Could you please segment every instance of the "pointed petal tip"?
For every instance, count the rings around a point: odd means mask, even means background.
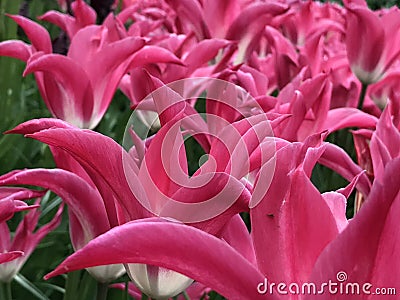
[[[46,129],[57,128],[75,128],[75,127],[64,121],[59,119],[51,118],[41,118],[39,119],[32,119],[22,123],[18,125],[12,129],[3,132],[3,134],[22,134],[24,135],[41,131]]]
[[[45,280],[48,280],[59,275],[63,274],[68,272],[68,267],[67,267],[61,266],[63,267],[58,267],[54,270],[43,276],[44,281]]]

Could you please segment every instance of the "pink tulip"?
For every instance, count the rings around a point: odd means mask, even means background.
[[[1,176],[0,181],[1,185],[18,184],[25,184],[34,185],[50,189],[60,196],[69,207],[70,235],[71,241],[75,251],[85,246],[88,242],[111,228],[112,216],[108,216],[103,200],[97,189],[92,186],[82,178],[70,172],[59,169],[54,169],[50,170],[44,169],[33,169],[31,170],[23,170],[15,172],[12,176]],[[114,265],[105,267],[95,268],[88,269],[89,273],[100,282],[109,282],[121,276],[124,272],[122,265]]]
[[[380,116],[381,112],[387,105],[390,99],[391,107],[391,113],[393,117],[393,122],[396,127],[400,129],[400,91],[397,83],[400,77],[400,73],[398,71],[394,71],[387,74],[385,78],[369,87],[366,102],[366,104],[370,103],[370,113],[375,115]]]
[[[303,69],[292,81],[282,89],[277,98],[269,96],[258,98],[258,103],[266,111],[284,114],[290,114],[291,116],[282,122],[274,131],[275,136],[291,141],[303,141],[309,136],[325,130],[332,132],[348,127],[355,126],[362,128],[371,128],[375,126],[377,118],[354,108],[344,107],[330,109],[332,98],[332,84],[327,74],[321,73],[311,78],[307,78],[307,69]]]
[[[44,192],[30,190],[23,188],[16,188],[0,187],[0,222],[4,222],[12,218],[15,212],[17,212],[31,209],[39,207],[37,205],[29,205],[22,200],[24,200],[42,196]]]
[[[73,13],[73,16],[57,11],[48,11],[43,15],[38,18],[40,19],[54,24],[61,28],[65,32],[67,33],[69,38],[72,39],[75,34],[81,29],[87,26],[91,25],[95,25],[96,21],[96,13],[93,8],[92,8],[82,0],[77,0],[71,3],[71,9]]]
[[[278,18],[277,22],[282,29],[283,34],[290,39],[293,44],[300,47],[307,46],[311,39],[323,35],[328,39],[327,36],[332,34],[332,31],[343,31],[343,28],[341,12],[341,7],[333,3],[323,3],[311,1],[301,2],[296,1],[290,5],[290,9],[282,16]]]
[[[44,194],[42,192],[38,192],[23,188],[14,188],[0,187],[0,224],[5,224],[5,221],[11,219],[16,212],[37,208],[39,205],[28,205],[22,201],[28,199],[41,196]],[[0,253],[0,264],[8,262],[18,258],[24,255],[24,251],[16,250],[14,251],[9,251]]]
[[[236,55],[235,62],[237,64],[247,60],[251,53],[258,48],[259,40],[263,35],[265,26],[272,22],[272,18],[283,13],[289,8],[281,3],[275,2],[266,3],[262,2],[256,2],[256,3],[249,5],[238,14],[234,21],[230,25],[225,37],[226,39],[238,41],[238,51]],[[249,24],[248,20],[252,20]]]
[[[145,45],[141,38],[130,37],[116,40],[115,33],[110,28],[110,24],[99,26],[94,25],[85,27],[73,36],[67,56],[52,54],[50,37],[45,29],[34,22],[19,16],[11,16],[24,30],[31,41],[33,45],[28,45],[19,41],[7,41],[0,43],[0,55],[11,56],[26,61],[27,65],[24,75],[34,72],[41,95],[52,115],[82,128],[93,128],[98,124],[108,108],[120,80],[127,70],[131,62],[132,55]],[[97,61],[102,61],[101,65]]]
[[[263,293],[260,287],[266,278],[272,282],[294,282],[300,284],[307,282],[316,275],[325,273],[317,271],[324,268],[330,269],[330,261],[324,257],[330,254],[331,245],[357,245],[357,236],[349,235],[361,229],[359,223],[370,221],[360,213],[352,222],[348,223],[345,216],[345,200],[360,177],[355,177],[347,189],[321,195],[308,178],[313,167],[326,148],[317,135],[302,143],[290,144],[277,151],[277,166],[271,186],[268,191],[263,190],[263,176],[261,172],[255,187],[252,200],[258,202],[251,210],[252,230],[250,242],[254,247],[247,248],[246,239],[236,239],[242,241],[241,247],[234,247],[204,232],[183,224],[156,219],[133,221],[117,227],[94,240],[85,247],[68,258],[54,271],[47,275],[46,278],[85,267],[114,263],[142,263],[160,266],[180,272],[213,289],[229,299],[279,299],[276,293]],[[339,264],[343,262],[350,275],[352,266],[359,265],[358,252],[352,252],[350,258],[346,255],[337,255],[343,251],[338,246],[330,258]],[[376,210],[383,199],[379,193],[381,186],[375,186],[369,199],[371,209],[364,208],[366,212]],[[371,273],[353,273],[353,280],[361,279]],[[357,247],[358,251],[374,254],[369,247]],[[398,161],[388,167],[387,176],[399,165]],[[375,261],[373,256],[362,263],[372,267]],[[388,191],[387,201],[393,200],[394,193]],[[388,247],[386,252],[381,252],[382,258],[391,252]],[[250,249],[250,255],[244,255],[244,251],[239,249]],[[383,232],[378,229],[374,232],[378,238]],[[386,208],[381,208],[378,212],[387,213]],[[291,296],[298,300],[304,296]],[[399,190],[399,184],[393,191]]]
[[[381,183],[382,183],[384,177],[386,165],[391,161],[400,156],[400,132],[393,123],[391,112],[391,105],[388,105],[383,112],[377,124],[376,129],[372,134],[369,145],[370,157],[371,157],[374,179]]]
[[[394,124],[394,118],[392,118],[393,108],[392,103],[389,103],[383,112],[376,126],[376,130],[358,130],[353,132],[354,143],[358,161],[358,164],[364,169],[365,169],[371,183],[379,182],[380,184],[384,179],[384,171],[388,163],[400,156],[399,148],[400,146],[400,132]],[[365,198],[366,194],[362,195],[357,195],[355,206],[357,212],[365,202]]]
[[[40,215],[40,211],[36,209],[41,201],[37,200],[34,206],[28,207],[21,209],[17,206],[14,211],[24,210],[28,208],[32,210],[25,215],[16,230],[15,234],[11,236],[11,233],[6,222],[0,222],[0,261],[2,262],[0,265],[0,281],[5,282],[10,282],[22,267],[39,242],[51,231],[55,229],[60,224],[63,208],[62,204],[56,214],[50,222],[35,231]],[[39,193],[26,190],[22,190],[8,197],[10,198],[15,196],[17,200],[23,197],[36,197]],[[2,205],[4,200],[1,200],[0,202]]]
[[[186,158],[185,153],[177,150],[183,145],[182,134],[179,129],[181,112],[173,119],[174,111],[166,110],[160,117],[163,125],[159,132],[152,139],[141,161],[135,162],[113,140],[94,132],[77,129],[63,122],[54,120],[33,120],[19,126],[11,132],[22,133],[51,145],[57,162],[64,158],[63,166],[76,172],[78,176],[62,170],[29,170],[17,172],[14,176],[0,177],[0,184],[32,184],[51,189],[60,195],[69,206],[72,214],[71,229],[72,241],[77,250],[98,235],[112,227],[130,220],[145,218],[154,214],[179,220],[183,220],[193,226],[218,237],[223,237],[225,224],[237,213],[246,210],[250,197],[249,191],[235,176],[242,178],[240,161],[233,161],[238,164],[226,165],[232,173],[224,173],[226,161],[221,165],[221,169],[216,172],[210,171],[205,167],[197,175],[190,178],[185,170]],[[188,287],[193,280],[174,271],[142,264],[131,264],[126,266],[129,275],[138,286],[149,295],[166,297],[175,295]],[[203,209],[189,206],[214,198],[219,201],[205,205]],[[152,275],[157,273],[164,288],[160,291],[156,286],[156,278]],[[211,210],[206,208],[211,206],[221,212],[216,218]],[[240,126],[250,132],[250,124]],[[176,163],[181,165],[184,171],[175,169]],[[229,237],[230,243],[235,244],[235,237]],[[204,217],[211,212],[212,216]]]
[[[366,84],[373,83],[381,79],[398,58],[400,51],[400,44],[398,41],[398,32],[399,20],[400,11],[395,7],[389,11],[380,15],[370,10],[365,6],[351,3],[347,6],[346,23],[347,21],[346,36],[346,45],[348,58],[353,72],[358,77],[360,81]]]
[[[51,190],[60,196],[69,207],[70,235],[71,241],[74,249],[77,250],[86,245],[90,240],[107,231],[114,226],[125,222],[125,218],[117,213],[119,209],[118,203],[114,203],[114,197],[111,191],[105,189],[97,188],[87,172],[78,164],[74,158],[59,149],[52,147],[51,149],[57,165],[57,167],[66,169],[54,169],[50,170],[44,169],[20,170],[7,175],[0,176],[0,185],[23,184],[35,185]],[[77,129],[66,123],[55,119],[43,119],[41,122],[31,121],[25,127],[24,123],[12,131],[26,134],[47,129],[52,127]],[[122,265],[117,265],[104,268],[92,268],[87,271],[99,282],[109,282],[119,277],[124,273],[124,269]]]
[[[373,288],[369,291],[374,293],[374,288],[389,287],[399,289],[398,261],[395,259],[398,247],[397,216],[399,205],[399,183],[395,175],[400,165],[398,159],[394,159],[386,165],[383,184],[379,183],[374,184],[370,194],[360,211],[341,234],[325,248],[315,265],[309,280],[318,284],[330,280],[339,283],[357,282],[361,287],[368,282]],[[342,294],[327,294],[323,299],[348,299],[348,295]],[[371,299],[370,295],[364,293],[357,297],[361,299]],[[339,272],[345,273],[347,279],[338,278]],[[398,296],[386,296],[391,300]]]

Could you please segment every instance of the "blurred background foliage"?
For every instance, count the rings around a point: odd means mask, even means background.
[[[84,271],[74,272],[67,276],[59,276],[46,282],[42,280],[44,275],[55,268],[63,259],[73,252],[69,240],[67,218],[64,217],[62,225],[47,236],[35,251],[12,285],[13,299],[59,299],[70,300],[64,296],[66,290],[74,290],[73,295],[82,295],[78,300],[92,300],[95,294],[96,282]],[[25,63],[12,58],[0,57],[0,132],[4,132],[27,120],[44,117],[51,117],[39,94],[33,75],[22,77]],[[17,168],[55,167],[50,152],[46,145],[19,135],[6,135],[0,134],[0,175]],[[122,93],[118,91],[104,118],[95,130],[109,136],[121,144],[125,127],[131,113],[128,99]],[[0,41],[12,39],[21,39],[26,41],[26,37],[4,13],[17,14],[20,10],[23,0],[0,0]],[[29,4],[29,17],[35,20],[48,29],[54,40],[60,35],[59,29],[50,24],[38,21],[36,17],[51,9],[58,9],[57,0],[31,0],[25,2]],[[343,186],[346,182],[337,175],[323,167],[318,165],[315,169],[313,175],[313,182],[322,191],[333,190]],[[184,144],[188,147],[189,171],[192,175],[198,167],[198,160],[204,153],[193,138],[189,138]],[[55,212],[55,207],[61,200],[54,195],[48,192],[39,224],[46,224]],[[368,0],[371,9],[400,5],[400,0]],[[126,292],[111,290],[108,299],[128,299]],[[224,299],[218,295],[211,293],[211,299]],[[18,217],[9,225],[14,228],[18,221]],[[243,218],[249,222],[248,216],[244,214]],[[119,281],[127,282],[126,276]],[[351,209],[347,214],[352,215]],[[342,1],[329,1],[340,3]]]

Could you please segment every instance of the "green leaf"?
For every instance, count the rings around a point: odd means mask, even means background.
[[[50,300],[44,293],[31,282],[22,275],[21,274],[17,274],[14,279],[18,284],[27,290],[34,296],[38,299],[43,300]]]

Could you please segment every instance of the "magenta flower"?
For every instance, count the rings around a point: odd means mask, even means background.
[[[399,184],[389,180],[387,192],[382,194],[382,185],[374,185],[365,207],[349,224],[345,216],[345,207],[346,199],[363,174],[356,176],[348,187],[339,191],[320,194],[312,184],[309,178],[312,168],[326,149],[326,144],[322,143],[318,135],[310,138],[304,143],[293,143],[277,151],[277,167],[268,191],[263,190],[263,181],[266,174],[260,173],[253,194],[253,200],[258,202],[251,210],[252,230],[251,235],[246,231],[247,238],[236,239],[239,244],[234,248],[227,243],[195,228],[182,224],[156,219],[149,219],[130,222],[117,227],[94,240],[85,247],[68,258],[54,271],[47,275],[46,278],[85,267],[114,263],[142,263],[160,266],[182,273],[215,290],[229,299],[279,299],[278,294],[262,290],[266,278],[271,282],[288,284],[293,282],[301,285],[305,282],[320,282],[321,277],[325,280],[336,280],[336,273],[345,270],[352,280],[360,280],[374,284],[384,283],[376,275],[381,274],[387,262],[391,261],[391,247],[397,245],[397,239],[391,239],[395,224],[395,213],[398,202]],[[399,161],[393,161],[387,166],[385,178],[389,179],[399,165]],[[388,248],[378,250],[379,238],[390,239]],[[370,247],[359,243],[367,243],[368,237],[361,232],[373,232],[372,238],[374,242]],[[389,283],[396,287],[397,274]],[[379,221],[387,215],[386,227]],[[236,237],[240,236],[240,231],[236,230],[231,232]],[[293,300],[304,297],[292,295]],[[383,225],[376,226],[371,220]],[[382,206],[382,201],[388,204]],[[343,247],[349,251],[344,252]],[[377,268],[376,274],[373,268]],[[324,270],[328,270],[329,276]]]
[[[31,209],[39,207],[37,205],[29,205],[22,200],[24,200],[42,196],[44,193],[37,191],[31,191],[33,190],[23,188],[1,187],[0,190],[0,222],[4,222],[12,218],[15,212],[17,212]]]
[[[48,188],[60,195],[69,206],[72,213],[70,216],[72,241],[76,250],[86,245],[89,241],[112,227],[132,220],[144,218],[155,214],[184,221],[212,235],[221,237],[226,223],[237,213],[246,210],[250,197],[250,193],[246,186],[239,180],[244,175],[239,161],[232,165],[227,165],[227,170],[232,169],[232,174],[224,172],[227,161],[222,163],[215,172],[207,166],[195,176],[189,177],[187,173],[186,157],[182,147],[183,143],[182,134],[179,129],[182,112],[167,109],[161,116],[162,128],[149,142],[148,148],[143,152],[138,148],[132,150],[129,155],[117,144],[110,139],[97,133],[72,127],[63,122],[54,120],[35,120],[22,124],[11,132],[22,133],[49,144],[55,154],[57,165],[73,171],[77,175],[61,170],[43,170],[39,169],[16,172],[15,176],[0,177],[0,184],[30,184]],[[131,264],[126,266],[129,275],[139,288],[151,296],[166,297],[176,295],[189,286],[193,280],[179,273],[165,269],[143,264]],[[250,123],[244,123],[238,126],[239,131],[250,131]],[[216,200],[208,204],[200,204],[210,199]],[[181,170],[175,168],[176,164],[181,165]],[[235,237],[229,238],[234,243]],[[134,150],[140,156],[135,156]],[[135,162],[134,157],[140,158]],[[99,269],[108,269],[104,266]],[[205,217],[211,212],[211,216]]]
[[[1,185],[6,185],[27,184],[49,189],[58,194],[69,207],[70,235],[71,240],[74,250],[78,250],[87,244],[90,240],[107,231],[114,226],[124,222],[124,219],[119,216],[117,210],[120,209],[114,199],[111,191],[98,189],[88,174],[72,157],[60,149],[53,147],[51,149],[57,166],[65,169],[36,169],[15,171],[11,174],[0,176],[0,181]],[[31,121],[27,124],[23,124],[14,129],[13,132],[20,133],[32,133],[53,127],[62,128],[76,129],[76,128],[64,122],[54,119],[43,119],[39,121]],[[122,265],[114,265],[105,267],[95,268],[88,269],[89,273],[99,282],[109,282],[121,276],[125,271]]]
[[[376,180],[382,184],[385,169],[387,164],[391,161],[399,157],[400,157],[400,134],[399,129],[395,126],[392,114],[393,110],[393,106],[390,102],[386,107],[380,117],[375,130],[358,130],[353,133],[355,140],[355,146],[359,164],[366,170],[367,170],[372,181]]]
[[[365,103],[366,108],[368,107],[371,114],[376,114],[374,115],[380,116],[382,110],[387,106],[390,101],[392,110],[393,122],[396,127],[400,128],[400,91],[397,83],[400,77],[400,73],[396,69],[392,72],[388,72],[385,78],[374,84],[369,87],[367,91],[368,92],[367,97]]]
[[[400,13],[398,8],[394,7],[387,12],[373,12],[366,6],[352,3],[347,5],[346,22],[347,20],[346,37],[347,54],[351,68],[360,81],[366,84],[373,83],[380,80],[399,57],[400,51],[400,47],[398,31]]]
[[[43,194],[42,192],[36,192],[24,189],[0,188],[0,197],[9,194],[9,196],[0,200],[0,207],[9,210],[9,214],[28,209],[32,209],[23,218],[21,222],[18,226],[14,234],[11,233],[6,222],[0,222],[0,262],[0,281],[5,282],[10,282],[22,267],[39,242],[51,231],[55,229],[60,224],[63,208],[62,204],[56,214],[50,222],[35,231],[41,212],[37,209],[40,203],[40,198],[35,203],[35,205],[29,206],[21,205],[19,199],[36,197]],[[15,172],[3,175],[4,177],[13,176]],[[13,201],[12,212],[10,209],[9,201]],[[8,213],[2,210],[2,214]],[[3,205],[7,203],[9,205]]]
[[[96,19],[97,15],[93,8],[87,4],[82,0],[77,0],[71,3],[71,9],[73,13],[73,16],[57,11],[48,11],[43,15],[38,18],[40,19],[56,25],[66,32],[69,38],[72,39],[75,34],[81,29],[87,26],[94,25],[96,24]]]
[[[100,121],[107,109],[122,77],[126,72],[131,62],[131,58],[134,53],[144,46],[144,42],[141,38],[129,37],[121,39],[116,39],[115,31],[111,30],[104,25],[100,26],[94,25],[85,27],[73,36],[67,56],[52,54],[51,42],[48,32],[42,27],[34,22],[19,16],[10,16],[24,30],[33,45],[28,45],[20,41],[7,41],[0,43],[0,55],[10,56],[27,62],[27,67],[24,74],[34,73],[40,93],[52,115],[81,128],[94,128]]]
[[[23,188],[14,188],[0,187],[0,226],[8,220],[12,218],[15,213],[21,211],[37,208],[39,205],[32,205],[28,206],[23,200],[42,196],[42,192],[38,192]],[[8,262],[20,257],[25,253],[19,250],[14,251],[8,251],[0,253],[0,264]]]
[[[307,69],[303,69],[290,83],[285,86],[276,98],[271,96],[259,97],[257,99],[258,104],[266,111],[282,114],[290,114],[290,117],[283,121],[274,131],[275,136],[291,141],[303,141],[309,136],[323,131],[328,130],[330,133],[347,127],[356,126],[363,128],[373,128],[376,124],[377,118],[354,108],[348,107],[343,107],[331,109],[332,93],[332,84],[327,74],[321,73],[308,79],[307,73]]]
[[[341,12],[341,7],[333,3],[324,3],[311,1],[307,2],[297,2],[297,1],[290,4],[290,9],[276,21],[280,26],[284,35],[295,45],[299,46],[300,48],[305,47],[315,38],[319,39],[322,35],[329,40],[326,36],[331,34],[336,31],[343,31],[343,28]]]
[[[1,176],[0,181],[2,185],[17,184],[28,184],[50,189],[60,196],[69,207],[70,235],[71,241],[75,251],[85,246],[88,242],[97,236],[107,231],[111,228],[109,216],[107,214],[103,200],[97,189],[91,186],[90,182],[85,181],[84,179],[70,172],[59,169],[46,170],[48,169],[34,169],[30,170],[23,170],[15,172],[12,176]],[[120,264],[111,266],[88,269],[89,273],[100,282],[108,282],[117,278],[123,274],[124,270]]]

